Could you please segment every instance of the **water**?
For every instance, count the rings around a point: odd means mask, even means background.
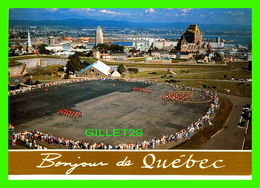
[[[252,43],[252,37],[250,36],[217,36],[221,38],[219,39],[223,39],[225,40],[232,41],[230,42],[224,42],[227,44],[232,44],[236,45],[241,44],[239,45],[247,46]],[[205,36],[202,38],[215,39],[216,39],[216,36]]]
[[[216,38],[219,37],[222,39],[229,41],[224,43],[226,44],[232,44],[236,45],[241,44],[239,45],[247,46],[247,48],[249,44],[252,44],[252,37],[250,36],[217,36],[209,35],[207,36],[203,36],[203,39],[210,39],[216,41]],[[113,42],[113,44],[118,44],[122,46],[133,46],[133,42],[123,42],[118,41],[120,42]],[[182,36],[178,36],[174,35],[176,36],[159,36],[156,38],[163,38],[167,39],[174,38],[178,39]]]
[[[117,44],[123,46],[133,46],[133,42],[113,42],[113,44]]]

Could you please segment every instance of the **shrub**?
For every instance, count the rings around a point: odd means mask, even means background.
[[[31,79],[27,79],[25,83],[23,84],[29,85],[33,85],[33,83]]]
[[[136,73],[140,71],[136,68],[128,68],[127,70],[131,73]]]

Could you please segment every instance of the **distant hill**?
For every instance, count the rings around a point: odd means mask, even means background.
[[[128,27],[149,28],[163,28],[161,27],[168,28],[185,29],[191,24],[197,24],[195,23],[182,22],[168,23],[158,23],[148,22],[140,23],[124,21],[106,20],[81,19],[66,19],[62,20],[13,20],[9,20],[9,25],[12,26],[24,25],[33,26],[52,26],[56,25],[69,26],[76,26],[80,27],[84,26],[89,27],[95,27],[99,24],[103,27],[124,27],[122,28]],[[226,29],[233,30],[251,30],[250,26],[239,25],[235,24],[228,25],[218,24],[198,24],[199,28],[202,29],[221,29],[228,30]]]

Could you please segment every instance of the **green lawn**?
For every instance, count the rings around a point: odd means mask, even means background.
[[[231,82],[217,81],[211,80],[213,81],[199,81],[202,83],[199,83],[195,80],[179,80],[181,81],[176,83],[178,84],[182,84],[199,88],[206,88],[202,86],[205,85],[207,89],[219,91],[218,92],[226,93],[226,90],[224,89],[230,89],[230,93],[231,95],[235,95],[243,97],[252,97],[252,85],[251,83],[237,82]],[[216,89],[213,88],[215,87]]]
[[[250,71],[244,70],[233,70],[235,71],[228,70],[224,70],[220,72],[220,71],[215,72],[211,72],[208,70],[202,70],[197,72],[199,74],[183,74],[174,76],[174,78],[179,79],[183,78],[188,79],[194,79],[192,78],[199,79],[223,79],[225,80],[230,79],[233,77],[236,79],[244,78],[245,79],[252,78],[252,74]],[[196,73],[196,71],[194,70],[192,70],[188,73]],[[226,75],[226,78],[223,76]]]
[[[90,57],[88,58],[84,57],[84,58],[81,57],[80,59],[85,61],[89,63],[90,64],[91,64],[97,61],[96,59]]]
[[[249,63],[245,61],[246,62],[227,62],[227,64],[229,67],[236,68],[248,68]]]
[[[104,62],[108,65],[114,65],[114,66],[118,65],[123,64],[128,67],[142,67],[159,68],[171,68],[172,70],[177,69],[195,69],[199,68],[204,69],[204,68],[215,69],[226,69],[227,67],[228,66],[218,65],[190,65],[172,64],[161,64],[159,63],[155,64],[141,63],[119,62]]]
[[[166,71],[143,71],[145,72],[132,73],[130,74],[130,78],[136,78],[143,77],[147,77],[147,78],[156,76],[161,75],[166,75],[171,74],[170,72]],[[151,73],[155,73],[156,74],[151,74]]]
[[[61,68],[64,66],[62,65],[49,65],[51,66],[47,66],[43,68],[38,69],[36,72],[35,71],[33,75],[35,76],[44,75],[48,74],[46,75],[52,75],[52,73],[57,73],[59,68]]]
[[[137,62],[141,61],[145,61],[145,58],[134,58],[133,59],[129,59],[127,60]]]

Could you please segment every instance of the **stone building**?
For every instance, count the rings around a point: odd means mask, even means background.
[[[210,45],[205,43],[206,42],[202,42],[202,34],[198,26],[196,25],[189,25],[188,29],[185,31],[178,42],[177,47],[177,51],[183,52],[196,53],[203,53],[203,54],[207,53],[210,48],[211,50],[211,46]]]
[[[111,74],[111,70],[109,66],[108,66],[104,63],[98,60],[99,61],[97,61],[83,69],[76,75],[79,77],[109,77]]]

